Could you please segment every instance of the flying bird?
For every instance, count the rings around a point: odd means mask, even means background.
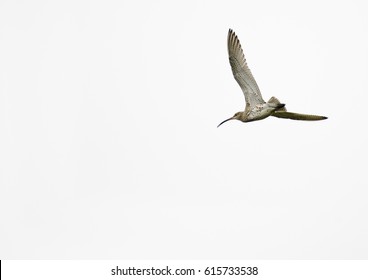
[[[243,92],[245,98],[246,106],[244,111],[238,112],[232,117],[227,119],[220,123],[217,127],[230,120],[239,120],[243,122],[250,122],[264,119],[270,116],[288,119],[310,121],[314,121],[327,119],[327,117],[322,116],[289,112],[286,109],[285,104],[281,103],[276,97],[271,97],[268,102],[265,102],[262,97],[260,90],[248,66],[239,40],[233,30],[229,29],[227,41],[228,45],[228,49],[229,59],[233,75]]]

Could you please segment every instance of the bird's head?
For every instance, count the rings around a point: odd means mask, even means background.
[[[242,116],[243,112],[238,112],[234,114],[234,116],[223,121],[216,127],[218,127],[224,123],[230,120],[241,120],[242,118]]]

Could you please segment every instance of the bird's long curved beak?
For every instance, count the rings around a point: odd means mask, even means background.
[[[232,118],[229,118],[221,122],[217,127],[217,128],[223,124],[224,123],[230,120],[233,120],[234,118],[235,117],[230,117]]]

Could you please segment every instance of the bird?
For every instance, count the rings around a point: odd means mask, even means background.
[[[229,28],[227,41],[229,60],[233,75],[243,92],[246,104],[245,110],[234,114],[234,116],[223,121],[216,127],[218,127],[228,121],[233,120],[238,120],[244,122],[258,121],[266,118],[270,116],[287,119],[309,121],[324,120],[328,118],[324,116],[288,112],[284,103],[281,103],[275,96],[271,97],[266,103],[263,99],[259,88],[247,64],[239,39],[233,30]]]

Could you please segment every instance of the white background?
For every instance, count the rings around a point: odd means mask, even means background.
[[[23,259],[111,258],[120,259],[359,259],[368,257],[367,148],[368,7],[365,1],[56,1],[2,1],[0,8],[0,258]],[[232,75],[227,56],[226,41],[228,28],[234,29],[241,41],[248,63],[266,100],[274,95],[287,105],[288,111],[329,116],[328,121],[302,122],[272,118],[253,123],[229,122],[216,129],[217,124],[244,108],[244,97]]]

